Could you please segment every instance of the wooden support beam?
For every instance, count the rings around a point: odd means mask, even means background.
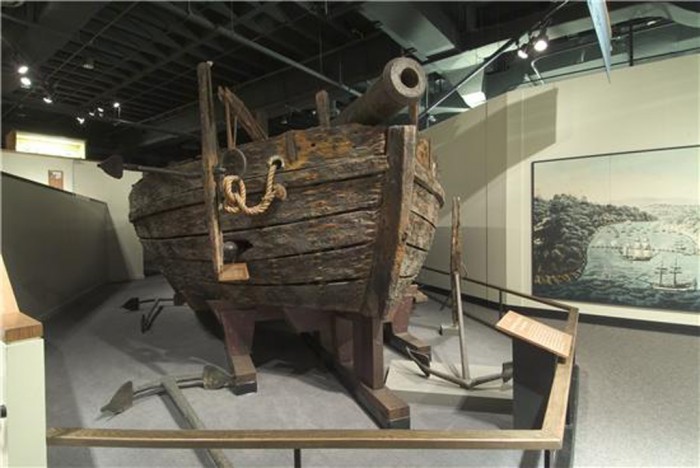
[[[218,91],[219,99],[223,102],[228,102],[230,111],[238,120],[253,141],[266,140],[268,137],[267,133],[255,117],[247,107],[243,101],[239,99],[236,95],[227,88],[219,86]]]
[[[372,389],[378,389],[384,386],[383,346],[382,323],[381,318],[373,317],[362,317],[353,321],[353,347],[354,351],[353,366],[354,372],[363,384]]]
[[[327,128],[330,127],[330,104],[328,92],[325,90],[318,91],[315,96],[317,116],[320,128],[321,127]]]
[[[214,169],[218,163],[218,147],[216,125],[211,85],[211,65],[207,62],[198,64],[199,101],[202,139],[201,144],[203,178],[202,180],[206,210],[206,220],[210,239],[213,271],[218,279],[223,264],[223,247],[221,230],[219,225],[217,184],[214,174]]]

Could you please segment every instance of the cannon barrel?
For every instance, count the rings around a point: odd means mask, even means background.
[[[357,123],[369,125],[376,125],[390,118],[408,105],[417,102],[424,93],[426,86],[426,76],[420,64],[411,58],[399,57],[388,62],[380,76],[366,92],[346,107],[332,123],[334,125]]]

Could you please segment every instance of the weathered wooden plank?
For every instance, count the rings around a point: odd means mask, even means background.
[[[371,209],[377,207],[381,200],[382,174],[363,178],[297,188],[288,188],[286,201],[276,200],[265,214],[254,216],[248,216],[241,214],[220,213],[219,218],[221,229],[227,231],[247,229],[291,223],[314,217],[318,217],[362,209]],[[202,234],[207,232],[204,205],[192,205],[180,209],[163,212],[139,220],[135,224],[138,235],[144,238],[168,238]],[[258,197],[252,194],[249,198],[252,202],[257,201]]]
[[[430,140],[423,138],[419,138],[418,141],[416,151],[416,164],[422,166],[422,167],[431,171],[431,151]]]
[[[425,259],[427,256],[428,252],[424,250],[418,249],[407,244],[403,261],[401,266],[400,277],[405,278],[409,277],[414,278],[419,272]]]
[[[438,223],[439,209],[439,203],[437,198],[418,183],[414,184],[412,206],[411,210],[415,213],[419,215],[435,227]]]
[[[389,165],[384,154],[365,157],[335,161],[323,166],[319,166],[292,171],[282,171],[277,173],[275,180],[285,186],[289,191],[295,188],[364,177],[385,172]],[[131,202],[130,220],[134,222],[153,214],[188,206],[203,203],[203,193],[201,189],[201,184],[185,190],[181,187],[171,184],[168,191],[158,190],[158,197],[153,197],[148,194],[142,194]],[[245,178],[247,192],[253,198],[264,191],[266,177]]]
[[[420,165],[416,165],[415,173],[416,181],[419,184],[432,194],[436,196],[441,207],[444,205],[444,198],[445,196],[444,191],[436,177],[431,173],[433,172]]]
[[[422,250],[429,250],[432,243],[435,230],[435,227],[433,226],[423,218],[412,212],[410,215],[410,220],[407,241],[406,239],[407,244],[418,248]]]
[[[265,175],[267,171],[267,161],[273,155],[278,155],[285,159],[285,169],[293,170],[327,164],[333,160],[382,154],[386,153],[386,127],[376,126],[365,126],[357,124],[348,124],[343,126],[328,128],[315,127],[301,131],[294,131],[294,140],[296,147],[296,161],[287,161],[287,138],[285,133],[266,140],[248,143],[238,147],[247,157],[247,168],[246,177]],[[196,169],[198,163],[193,160],[178,166],[178,170]]]
[[[267,162],[272,155],[280,155],[285,161],[285,172],[327,165],[335,161],[352,160],[371,156],[384,155],[386,147],[385,127],[371,127],[354,124],[330,128],[313,128],[302,131],[294,131],[293,136],[295,148],[294,161],[288,160],[289,142],[286,133],[263,141],[252,142],[237,147],[245,154],[247,161],[245,180],[256,177],[264,177],[267,173]],[[148,206],[156,200],[170,197],[175,193],[185,192],[200,187],[202,183],[199,179],[187,178],[158,174],[145,174],[143,178],[135,185],[130,195],[130,204],[136,212],[143,206]],[[178,163],[172,166],[184,172],[200,171],[201,159],[194,159],[189,161]]]
[[[216,181],[212,170],[218,163],[218,149],[216,125],[211,88],[211,75],[209,63],[200,63],[198,67],[199,99],[202,134],[202,154],[201,169],[203,173],[202,179],[204,198],[204,202],[206,209],[205,219],[209,235],[209,258],[213,270],[217,275],[223,262],[223,254],[218,214],[218,199],[216,191]]]
[[[219,87],[218,91],[219,99],[228,103],[231,112],[239,121],[250,137],[254,141],[267,139],[267,133],[253,115],[244,103],[243,101],[227,88],[223,87]]]
[[[220,283],[200,282],[196,284],[188,284],[180,278],[163,273],[175,290],[188,290],[191,294],[201,300],[210,300],[217,299],[230,301],[235,307],[242,309],[270,306],[301,308],[352,313],[358,313],[366,286],[366,280],[332,282],[317,284],[289,285],[247,285],[228,283]]]
[[[224,241],[250,242],[251,247],[242,254],[239,261],[247,261],[263,258],[274,258],[289,255],[295,255],[374,242],[377,235],[377,212],[373,210],[361,210],[355,212],[345,213],[288,224],[263,228],[224,233]],[[208,238],[204,236],[186,236],[188,237],[165,239],[141,239],[143,245],[157,256],[167,258],[180,258],[186,260],[207,260],[209,256],[209,247]]]
[[[295,284],[364,279],[368,277],[372,259],[373,243],[357,246],[271,259],[259,259],[246,262],[250,279],[240,284]],[[217,279],[208,267],[208,262],[163,258],[158,258],[157,262],[162,265],[168,276],[176,276],[186,283],[193,284],[199,282],[216,282]]]
[[[333,282],[321,284],[297,285],[268,285],[262,286],[222,284],[221,289],[224,298],[229,300],[241,307],[253,307],[263,305],[298,307],[321,310],[348,312],[357,312],[360,307],[362,297],[366,288],[366,281],[359,280],[357,281]]]
[[[377,241],[371,277],[364,302],[363,313],[368,316],[381,317],[387,314],[392,304],[392,298],[398,294],[396,287],[404,254],[406,233],[409,229],[410,213],[413,188],[415,158],[416,130],[414,126],[399,126],[388,129],[387,157],[390,165],[386,174],[380,220],[379,233],[381,233]]]

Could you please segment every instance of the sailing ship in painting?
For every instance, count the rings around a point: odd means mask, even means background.
[[[648,239],[642,240],[638,239],[633,243],[629,243],[624,245],[621,250],[621,254],[625,259],[633,261],[650,261],[654,256],[654,252]]]
[[[627,154],[577,158],[533,163],[532,260],[533,294],[551,298],[615,305],[696,312],[700,310],[700,291],[697,286],[700,269],[700,182],[697,177],[700,166],[700,148],[691,147]],[[658,190],[649,192],[651,180]]]
[[[656,290],[673,292],[680,291],[693,291],[697,290],[697,278],[689,281],[678,281],[678,276],[682,273],[682,269],[678,264],[677,257],[674,264],[672,267],[665,267],[662,262],[661,265],[654,270],[658,275],[658,281],[654,282],[650,282],[651,287]],[[664,281],[664,277],[670,275],[672,278],[671,282]]]

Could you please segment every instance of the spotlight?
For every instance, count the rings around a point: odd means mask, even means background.
[[[538,52],[542,52],[547,49],[548,45],[548,37],[545,30],[543,29],[540,33],[535,40],[534,45],[534,50]]]
[[[30,78],[26,76],[22,76],[20,79],[20,84],[21,82],[22,87],[27,88],[31,87],[32,83],[32,82]]]
[[[114,102],[113,104],[113,108],[115,108],[115,109],[120,107],[120,103],[118,102]]]
[[[85,121],[85,118],[81,117],[76,117],[77,122],[81,125],[83,125]]]
[[[526,43],[518,48],[517,53],[518,57],[524,60],[528,58],[528,48]]]
[[[26,65],[20,65],[17,70],[17,71],[20,75],[24,75],[29,71],[29,67]]]
[[[95,112],[94,111],[90,111],[89,113],[88,111],[88,115],[91,117],[94,117],[95,116]]]
[[[52,104],[53,102],[53,101],[50,95],[47,95],[43,97],[43,101],[47,104]]]

